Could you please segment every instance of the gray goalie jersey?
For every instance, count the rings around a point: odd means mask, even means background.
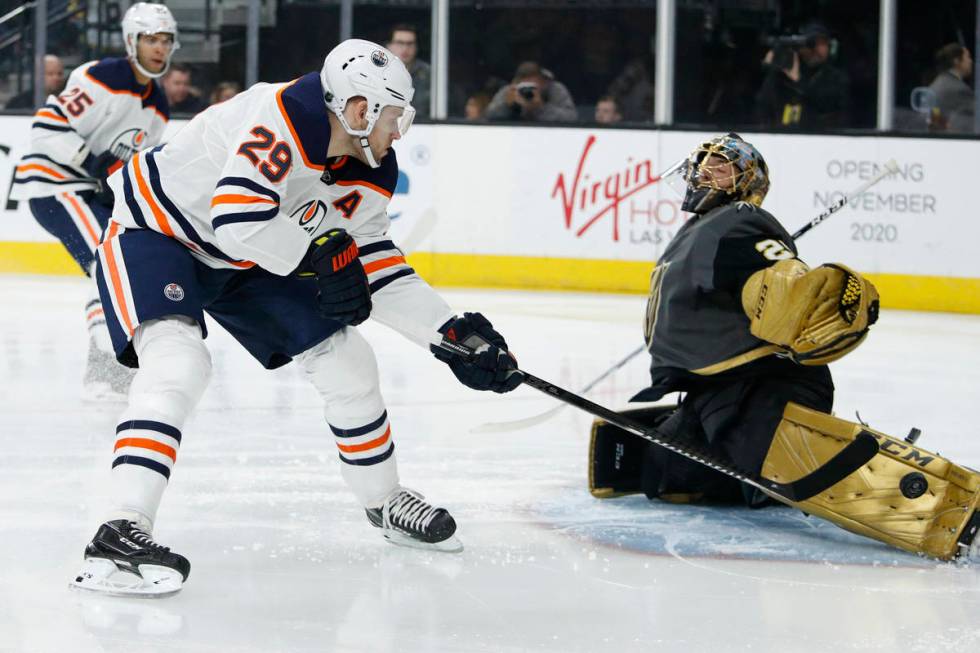
[[[653,384],[664,389],[687,389],[681,379],[721,373],[772,353],[775,348],[749,334],[749,318],[743,312],[741,301],[742,286],[753,273],[783,259],[796,257],[797,252],[791,236],[769,212],[744,203],[736,203],[717,208],[701,216],[692,217],[669,244],[653,272],[644,326],[646,343],[651,353]]]

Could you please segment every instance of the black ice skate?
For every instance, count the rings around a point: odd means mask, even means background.
[[[126,520],[114,520],[103,524],[85,550],[85,563],[78,575],[71,581],[70,586],[116,596],[159,597],[174,594],[180,590],[190,571],[190,564],[187,559],[154,542],[151,537],[134,523]]]
[[[366,509],[367,516],[372,525],[382,529],[383,536],[394,544],[411,547],[447,552],[460,552],[464,546],[455,536],[456,524],[453,518],[446,509],[432,506],[419,494],[405,488],[398,488],[389,495],[380,508]]]

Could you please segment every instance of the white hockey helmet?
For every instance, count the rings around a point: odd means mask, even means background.
[[[130,7],[124,15],[122,22],[122,32],[127,56],[140,73],[150,78],[156,79],[164,75],[169,69],[172,55],[179,47],[177,24],[169,9],[165,5],[139,2]],[[137,52],[138,37],[143,34],[156,34],[158,33],[168,33],[173,35],[173,44],[163,69],[157,73],[150,72],[139,63]]]
[[[347,133],[358,138],[369,163],[373,168],[378,166],[369,147],[367,138],[386,105],[404,109],[398,125],[400,135],[407,133],[416,113],[411,103],[414,93],[411,75],[399,57],[380,45],[362,39],[350,39],[341,43],[328,53],[321,70],[320,77],[326,103],[331,112],[336,116]],[[356,130],[351,127],[343,113],[348,101],[356,97],[365,97],[368,103],[367,124],[366,129]]]

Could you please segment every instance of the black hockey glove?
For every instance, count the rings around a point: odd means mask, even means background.
[[[464,313],[463,317],[454,318],[442,326],[439,330],[447,339],[467,346],[476,351],[476,357],[470,360],[430,344],[430,349],[437,359],[446,363],[460,382],[469,387],[478,390],[491,390],[498,393],[510,392],[521,384],[522,375],[516,371],[517,365],[516,361],[508,351],[506,342],[501,334],[494,330],[491,323],[480,313]]]
[[[366,274],[358,256],[358,248],[352,237],[344,229],[334,229],[314,241],[306,259],[300,267],[300,276],[314,275],[318,289],[319,312],[325,317],[352,326],[362,323],[369,317],[372,307],[371,293]]]
[[[111,209],[114,202],[114,194],[108,186],[106,181],[108,176],[124,164],[110,152],[104,152],[97,156],[90,153],[81,164],[88,175],[99,182],[99,189],[94,192],[94,200]]]

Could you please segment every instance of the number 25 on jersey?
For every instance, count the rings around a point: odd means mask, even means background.
[[[288,174],[292,164],[292,155],[290,147],[286,142],[277,140],[275,134],[263,126],[256,126],[250,132],[257,139],[243,142],[237,150],[237,154],[244,156],[271,182],[278,183]]]

